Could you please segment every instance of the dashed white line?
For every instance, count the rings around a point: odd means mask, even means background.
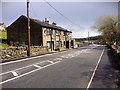
[[[61,61],[56,61],[58,62],[52,63],[50,64],[45,66],[31,71],[27,73],[21,74],[23,75],[19,75],[14,71],[12,71],[13,75],[16,76],[16,77],[6,80],[2,82],[0,82],[0,84],[2,84],[13,80],[24,76],[36,71],[37,71],[44,68],[48,67],[57,63]],[[91,83],[87,85],[89,86],[87,88],[89,87]],[[24,66],[22,69],[25,68]],[[102,56],[101,54],[101,56],[100,59]],[[34,64],[30,65],[31,66]],[[21,69],[20,67],[19,70]],[[91,79],[90,81],[92,82]],[[44,60],[43,62],[45,62]],[[51,62],[50,60],[49,62]],[[40,61],[39,63],[41,63]],[[18,70],[17,68],[16,70]],[[9,72],[11,72],[10,70]],[[104,51],[103,50],[103,52],[104,52]],[[100,62],[100,61],[99,60],[99,62]],[[35,66],[36,66],[36,65],[35,64]],[[97,66],[98,66],[98,65],[97,64]],[[28,66],[27,65],[27,67],[28,67]],[[38,66],[37,65],[37,67],[38,67]],[[8,72],[7,71],[7,73],[8,73]],[[93,74],[93,76],[94,76],[94,75]]]
[[[32,65],[38,68],[40,68],[40,66],[38,65]]]
[[[16,69],[3,73],[0,74],[1,75],[3,75],[11,72],[14,71],[20,70],[26,68],[33,66],[34,64],[31,65],[30,65],[20,68]],[[45,61],[43,61],[36,63],[35,64],[43,63],[47,61],[46,59]]]
[[[18,75],[15,71],[11,71],[11,72],[14,76],[18,76]]]
[[[53,65],[61,61],[58,61],[52,64],[49,64],[45,66],[31,71],[27,73],[25,73],[21,75],[15,77],[4,81],[2,82],[0,82],[0,84],[3,84],[16,79],[27,75],[31,73],[35,72],[39,70]]]
[[[56,60],[62,60],[62,58],[56,58]]]
[[[29,58],[19,60],[15,61],[8,62],[4,63],[1,63],[0,66],[3,65],[10,64],[14,63],[21,62],[29,60],[38,58],[48,56],[61,53],[67,52],[68,51],[63,51],[61,52],[54,53],[52,54],[48,54],[40,56],[37,56]]]
[[[47,61],[53,64],[55,62],[49,61]]]

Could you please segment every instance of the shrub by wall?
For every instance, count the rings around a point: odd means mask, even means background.
[[[115,46],[111,46],[110,48],[114,58],[116,65],[118,65],[120,68],[120,52],[118,48],[115,48]]]

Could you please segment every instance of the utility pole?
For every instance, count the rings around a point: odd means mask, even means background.
[[[53,32],[52,28],[50,31],[51,41],[50,43],[51,51],[53,50],[52,45],[52,30]]]
[[[65,49],[66,47],[66,40],[67,42],[66,38],[67,32],[65,32],[64,36],[65,34]]]
[[[59,30],[59,48],[61,45],[60,46],[61,42],[60,44],[60,38],[61,32]]]
[[[29,13],[29,0],[27,0],[27,12],[28,24],[28,56],[30,56],[30,26]]]
[[[89,30],[88,32],[88,46],[89,44]]]

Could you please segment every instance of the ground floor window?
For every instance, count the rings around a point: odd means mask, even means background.
[[[56,43],[57,47],[62,47],[62,41],[57,41]]]
[[[50,42],[52,41],[47,41],[47,45],[49,49],[50,48],[52,50],[54,50],[54,41]]]
[[[50,49],[50,41],[47,41],[47,45]]]

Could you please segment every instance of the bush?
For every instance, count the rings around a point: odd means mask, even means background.
[[[116,65],[120,67],[120,53],[117,53],[117,49],[113,49],[113,48],[109,46],[113,55],[115,61],[114,61]]]

